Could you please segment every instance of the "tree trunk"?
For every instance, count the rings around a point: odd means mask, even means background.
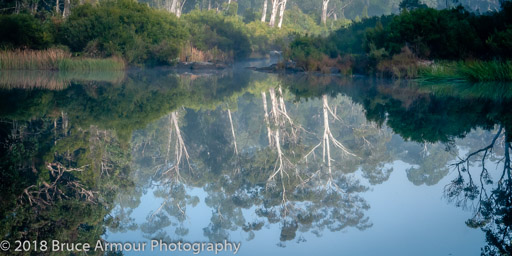
[[[275,27],[275,20],[277,15],[279,4],[279,0],[272,0],[272,10],[270,19],[269,24],[271,27]]]
[[[281,28],[283,19],[284,13],[286,6],[287,0],[283,0],[281,1],[280,10],[280,14],[279,19],[278,28]]]
[[[183,7],[186,1],[186,0],[181,1],[177,0],[175,1],[177,2],[176,9],[176,15],[179,19],[180,17],[181,16]]]
[[[34,1],[34,2],[31,8],[31,12],[34,16],[37,12],[38,6],[38,1]]]
[[[172,0],[169,11],[172,13],[176,14],[176,8],[178,0]]]
[[[267,4],[268,0],[264,0],[263,7],[262,16],[261,18],[261,22],[265,22],[266,18],[267,8]]]
[[[56,15],[59,15],[60,13],[60,9],[59,4],[60,6],[59,0],[56,0],[56,4],[55,9]]]
[[[65,19],[68,15],[69,17],[70,11],[70,0],[64,0],[63,18],[64,17]]]
[[[322,11],[321,20],[322,24],[326,25],[327,16],[327,12],[329,0],[323,0],[322,5]]]

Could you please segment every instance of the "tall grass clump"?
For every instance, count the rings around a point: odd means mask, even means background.
[[[419,81],[436,82],[455,82],[459,81],[480,82],[507,82],[512,81],[512,61],[460,61],[458,62],[445,62],[437,63],[422,69],[419,75]]]
[[[77,71],[108,70],[121,70],[125,68],[124,62],[119,58],[96,59],[72,57],[70,53],[61,49],[48,49],[46,50],[26,50],[0,51],[0,70],[54,70]]]
[[[124,63],[120,58],[113,57],[113,58],[102,59],[80,58],[68,58],[59,60],[57,69],[61,71],[82,71],[105,70],[122,70],[126,67]]]
[[[479,82],[502,81],[512,81],[512,61],[470,61],[468,62],[458,62],[458,73],[466,79],[473,82]]]
[[[67,58],[71,58],[71,54],[60,49],[50,49],[41,51],[35,50],[25,50],[3,51],[0,52],[0,69],[5,70],[57,70],[58,64],[60,60]]]
[[[418,80],[426,82],[453,82],[462,81],[466,80],[458,73],[458,64],[455,62],[442,62],[438,63],[435,63],[431,65],[424,66],[420,68],[418,76]]]

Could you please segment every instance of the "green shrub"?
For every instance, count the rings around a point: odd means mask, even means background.
[[[54,40],[52,32],[52,22],[41,22],[33,16],[29,14],[11,14],[9,15],[0,15],[0,47],[7,48],[19,48],[42,49],[49,47],[53,42]]]
[[[174,15],[158,10],[152,9],[146,5],[132,0],[106,0],[94,6],[87,4],[82,5],[74,9],[72,13],[61,27],[59,35],[60,41],[75,52],[85,51],[86,55],[97,57],[122,56],[130,63],[145,63],[156,62],[160,64],[170,63],[177,58],[180,48],[186,37],[186,33],[182,26]]]
[[[512,58],[512,26],[505,30],[496,32],[489,37],[486,42],[487,44],[490,48],[494,56],[496,56],[502,58]]]
[[[214,10],[208,11],[201,11],[195,10],[182,16],[190,35],[189,40],[195,48],[205,51],[216,48],[227,53],[232,52],[233,57],[236,59],[241,59],[249,56],[251,52],[251,47],[245,25],[239,17],[235,16],[228,17],[221,14],[217,14]]]

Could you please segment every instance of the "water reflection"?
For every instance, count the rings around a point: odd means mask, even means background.
[[[446,183],[445,194],[447,201],[475,213],[466,225],[485,231],[487,243],[482,250],[483,254],[494,255],[510,253],[511,196],[510,161],[510,98],[483,95],[480,87],[456,91],[428,89],[433,85],[406,84],[358,78],[348,80],[334,77],[280,76],[236,70],[213,74],[183,74],[160,70],[131,72],[112,83],[102,81],[73,82],[66,86],[40,85],[4,90],[0,94],[2,156],[1,167],[2,218],[1,227],[3,239],[58,239],[64,242],[94,242],[107,233],[133,232],[149,239],[177,240],[184,239],[219,241],[233,239],[240,231],[246,240],[253,240],[266,229],[279,233],[279,240],[270,242],[285,248],[293,242],[306,242],[307,234],[324,235],[331,232],[372,229],[371,206],[365,198],[372,188],[388,182],[398,160],[407,165],[404,175],[415,186]],[[198,237],[196,227],[190,224],[190,211],[201,206],[201,217],[209,220]],[[154,202],[140,221],[135,213],[145,206],[142,198],[149,197]],[[456,175],[453,181],[444,180],[453,169]],[[489,171],[492,164],[498,166],[500,172]]]

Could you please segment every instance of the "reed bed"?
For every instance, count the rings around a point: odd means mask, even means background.
[[[464,77],[468,80],[476,82],[501,81],[503,82],[508,81],[512,81],[512,62],[510,61],[501,62],[501,61],[473,61],[469,62],[459,63],[458,72]]]
[[[125,69],[125,65],[122,59],[113,57],[113,58],[100,59],[86,58],[72,57],[70,53],[60,49],[50,49],[41,51],[31,50],[0,51],[0,70],[49,70],[72,71],[117,70],[121,70]]]
[[[458,62],[441,62],[427,67],[423,67],[419,73],[419,80],[429,82],[456,82],[460,81],[464,82],[468,81],[473,82],[512,82],[512,61],[460,61]]]

